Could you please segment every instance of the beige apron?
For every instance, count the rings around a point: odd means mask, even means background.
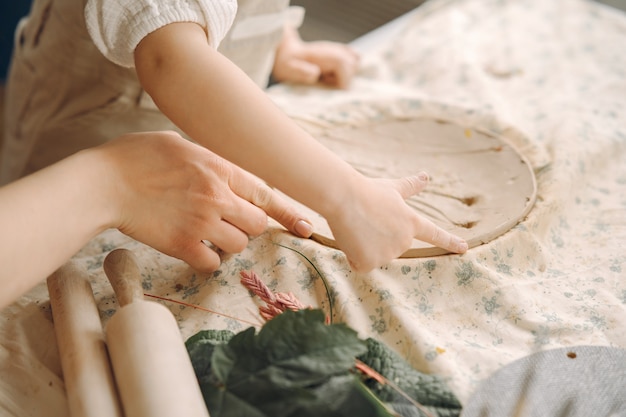
[[[107,60],[94,45],[87,31],[84,18],[84,0],[34,0],[29,16],[21,21],[16,29],[14,53],[9,72],[5,100],[5,126],[2,156],[0,163],[0,185],[44,167],[84,148],[96,146],[127,132],[177,129],[156,107],[150,98],[141,88],[134,70],[118,66]],[[283,24],[294,16],[289,11],[289,0],[239,0],[239,9],[233,27],[221,44],[219,50],[241,68],[261,87],[265,87],[271,71],[275,50],[281,36]]]

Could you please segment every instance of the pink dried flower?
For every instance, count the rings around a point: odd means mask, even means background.
[[[272,305],[266,305],[268,306],[263,306],[259,307],[259,310],[260,314],[264,320],[268,321],[280,314],[284,311]]]
[[[277,293],[275,296],[276,302],[281,304],[283,306],[283,310],[287,309],[295,311],[306,308],[296,297],[293,293],[289,292],[290,293]]]
[[[244,271],[240,271],[241,278],[241,282],[244,286],[250,290],[256,295],[260,297],[263,301],[269,304],[273,304],[275,302],[275,298],[273,293],[253,271],[248,272]]]
[[[263,319],[268,321],[286,310],[291,310],[295,311],[306,308],[297,298],[293,293],[278,293],[274,294],[262,281],[254,271],[240,271],[241,283],[264,301],[268,305],[259,307],[259,311]]]

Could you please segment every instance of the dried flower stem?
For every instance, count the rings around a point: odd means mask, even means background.
[[[144,296],[160,300],[177,304],[207,312],[230,319],[238,321],[244,323],[252,325],[255,327],[261,326],[257,323],[243,319],[223,313],[204,307],[197,305],[188,303],[170,298],[156,295],[147,293],[144,293]]]

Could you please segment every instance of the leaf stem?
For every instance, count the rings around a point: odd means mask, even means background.
[[[329,324],[333,324],[333,302],[330,291],[330,287],[328,282],[325,277],[315,264],[305,255],[301,252],[293,248],[279,243],[274,241],[270,240],[270,242],[276,245],[292,251],[298,254],[304,258],[312,267],[316,272],[321,279],[323,283],[328,301],[329,305]]]

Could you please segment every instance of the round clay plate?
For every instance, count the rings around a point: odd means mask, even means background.
[[[470,248],[489,241],[508,231],[527,215],[535,201],[536,185],[534,174],[527,160],[504,140],[486,133],[454,124],[430,119],[411,119],[378,122],[359,127],[337,127],[315,137],[366,176],[375,177],[395,178],[415,174],[423,170],[431,176],[428,187],[419,194],[408,199],[407,203],[417,211],[445,229],[466,239]],[[336,248],[332,233],[325,219],[315,212],[284,195],[313,222],[315,232],[312,238],[325,245]],[[442,255],[450,252],[415,239],[412,247],[401,256],[407,258]]]

